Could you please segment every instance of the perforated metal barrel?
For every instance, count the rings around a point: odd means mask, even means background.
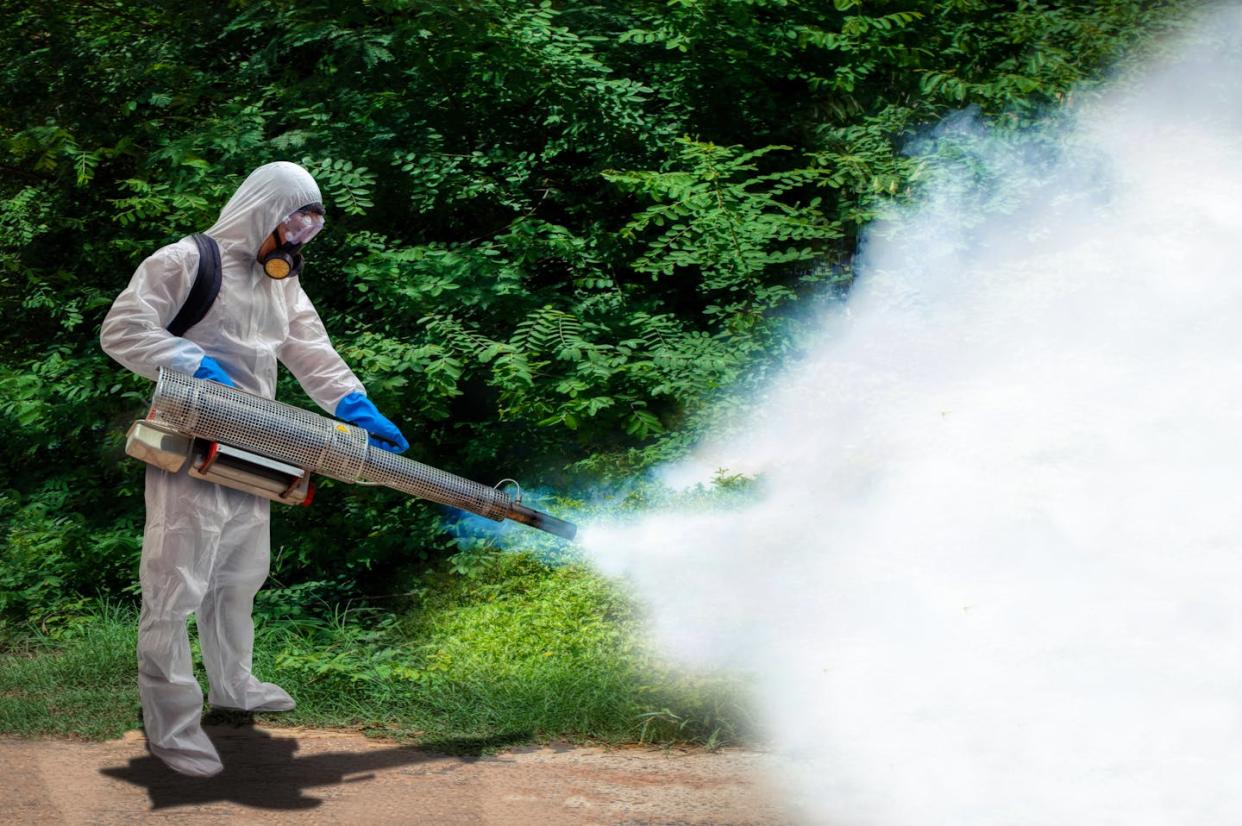
[[[465,510],[499,522],[511,516],[515,505],[512,495],[398,455],[371,446],[364,430],[309,411],[212,382],[161,369],[153,398],[151,417],[188,434],[258,453],[343,482],[383,485],[420,498]]]

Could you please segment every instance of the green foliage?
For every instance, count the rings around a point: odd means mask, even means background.
[[[723,328],[740,337],[761,323],[767,312],[796,297],[781,277],[781,265],[810,260],[841,232],[818,210],[822,199],[814,196],[806,206],[782,200],[792,191],[831,187],[831,178],[821,169],[792,169],[758,175],[758,161],[771,152],[790,147],[768,146],[748,152],[681,139],[678,161],[685,171],[605,173],[607,179],[658,202],[637,214],[621,230],[622,237],[631,238],[655,227],[655,237],[647,241],[644,252],[631,263],[634,270],[656,277],[688,274],[708,296],[720,296],[723,303],[706,305],[703,317],[713,321],[723,315]]]
[[[745,684],[734,677],[693,675],[671,668],[642,643],[641,622],[625,593],[593,573],[574,566],[549,568],[522,554],[491,555],[475,577],[428,572],[387,611],[359,607],[319,617],[258,616],[255,673],[282,685],[298,700],[298,709],[271,721],[277,724],[356,726],[360,721],[389,735],[414,739],[430,748],[452,747],[452,740],[505,742],[545,738],[590,738],[610,741],[697,742],[712,746],[735,742],[749,730],[749,714],[740,698]],[[102,739],[115,737],[136,726],[135,611],[84,601],[35,634],[8,641],[0,620],[0,734],[70,734]]]
[[[9,645],[4,621],[0,619],[0,732],[27,736],[52,734],[101,739],[115,738],[137,725],[135,686],[136,679],[135,640],[137,614],[116,604],[82,600],[66,607],[51,624],[22,635],[19,645]]]
[[[301,158],[301,164],[314,176],[322,191],[344,210],[347,215],[365,215],[368,209],[374,206],[371,195],[377,176],[361,166],[355,167],[350,160],[319,160],[309,157]]]
[[[747,726],[736,679],[698,677],[671,669],[641,642],[641,622],[625,594],[595,574],[575,566],[547,568],[524,554],[477,554],[463,574],[431,574],[420,579],[409,595],[410,612],[358,612],[284,637],[273,662],[281,674],[304,684],[303,693],[340,703],[384,704],[374,718],[405,727],[417,720],[425,733],[481,737],[520,733],[527,737],[581,735],[610,739],[705,742],[714,732],[717,742],[735,742]],[[668,706],[690,723],[679,728],[666,726],[649,717]]]
[[[921,171],[901,149],[918,132],[955,110],[974,105],[995,128],[1021,128],[1087,90],[1102,66],[1128,54],[1141,36],[1179,25],[1191,3],[1130,0],[992,3],[975,0],[752,0],[571,3],[492,0],[456,5],[344,0],[50,4],[0,0],[0,315],[0,468],[0,613],[37,617],[84,596],[132,592],[142,508],[142,469],[121,455],[119,434],[144,405],[150,386],[108,361],[97,347],[98,324],[140,260],[158,247],[207,225],[250,169],[277,158],[301,159],[319,178],[328,210],[327,228],[309,249],[304,280],[338,346],[377,402],[411,436],[413,456],[484,481],[507,476],[569,492],[607,478],[627,478],[685,448],[721,390],[761,376],[792,346],[784,318],[826,281],[846,286],[857,230],[886,202],[911,196]],[[277,512],[275,577],[315,604],[382,590],[394,578],[458,551],[436,510],[387,492],[326,485],[313,509]],[[293,613],[293,595],[263,609]],[[281,398],[303,398],[285,375]]]

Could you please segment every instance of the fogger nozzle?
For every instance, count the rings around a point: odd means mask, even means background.
[[[577,528],[574,524],[514,502],[508,518],[566,539],[571,540],[576,536]]]
[[[191,437],[233,447],[344,482],[386,486],[420,498],[461,509],[498,522],[508,518],[571,540],[576,533],[575,525],[527,507],[508,493],[371,446],[365,430],[327,417],[217,383],[161,369],[148,418]]]

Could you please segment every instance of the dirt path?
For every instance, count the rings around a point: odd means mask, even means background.
[[[578,747],[517,749],[486,757],[447,757],[342,731],[228,725],[207,727],[227,769],[209,780],[194,780],[174,774],[147,753],[141,731],[102,744],[76,741],[0,739],[0,824],[286,824],[502,824],[552,826],[568,824],[710,824],[714,826],[791,823],[793,817],[763,780],[773,758],[753,752],[725,751],[714,754],[629,748],[617,750]]]

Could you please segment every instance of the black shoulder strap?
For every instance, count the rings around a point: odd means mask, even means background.
[[[221,285],[222,271],[219,247],[215,240],[205,234],[199,233],[192,236],[197,245],[199,253],[199,262],[195,281],[185,302],[173,320],[166,329],[175,336],[181,336],[192,327],[204,318],[217,296]]]

